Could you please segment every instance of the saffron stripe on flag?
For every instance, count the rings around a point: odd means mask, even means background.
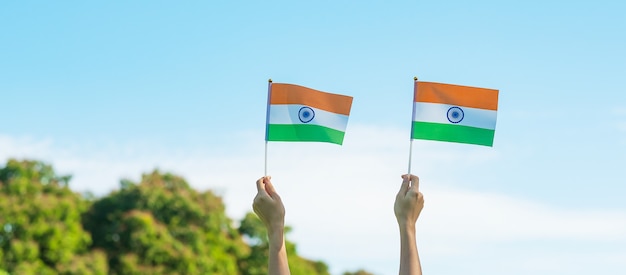
[[[312,108],[314,112],[314,117],[309,123],[303,123],[299,118],[299,112],[301,108],[310,106],[300,105],[293,105],[270,105],[270,113],[269,124],[297,124],[318,125],[323,126],[344,132],[346,131],[348,120],[348,116],[334,113],[315,108]]]
[[[318,125],[298,124],[295,125],[291,124],[269,124],[269,132],[267,140],[270,141],[314,141],[334,143],[340,145],[342,144],[345,133],[340,131]]]
[[[447,104],[497,111],[498,94],[498,90],[465,86],[428,82],[420,82],[415,82],[416,87],[414,96],[416,102],[425,102]]]
[[[437,123],[448,124],[452,124],[447,117],[448,110],[453,107],[460,107],[463,112],[463,119],[459,122],[453,124],[495,130],[497,115],[497,111],[496,111],[459,106],[444,104],[418,102],[414,102],[415,108],[415,114],[413,120],[416,121]]]
[[[320,91],[297,85],[280,83],[274,83],[271,87],[270,105],[283,104],[299,104],[322,109],[327,111],[344,115],[349,115],[352,102],[352,97],[343,95],[328,93]]]
[[[493,145],[494,134],[495,130],[484,129],[472,127],[449,124],[445,124],[422,122],[414,121],[412,129],[412,139],[420,139],[442,141],[462,143],[490,146]]]

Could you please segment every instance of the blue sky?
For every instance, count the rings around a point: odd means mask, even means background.
[[[304,256],[327,261],[335,274],[361,267],[383,275],[397,273],[397,236],[391,208],[401,173],[406,172],[413,79],[500,89],[497,131],[493,148],[415,140],[413,171],[421,176],[426,200],[418,241],[425,272],[436,274],[622,274],[626,268],[626,182],[622,177],[626,156],[626,31],[626,4],[621,1],[593,1],[319,1],[304,3],[289,1],[188,1],[182,4],[168,1],[109,1],[104,3],[24,1],[0,3],[0,116],[6,119],[0,127],[0,161],[13,157],[39,159],[52,163],[61,172],[73,174],[72,188],[102,195],[117,187],[120,177],[136,178],[156,167],[184,175],[196,189],[212,189],[224,196],[230,216],[239,218],[250,209],[255,180],[263,174],[263,137],[268,79],[355,97],[344,145],[270,143],[269,170],[287,205],[287,222],[295,228],[292,236]]]

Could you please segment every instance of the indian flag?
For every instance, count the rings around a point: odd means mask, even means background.
[[[328,93],[292,84],[270,83],[268,101],[266,136],[266,141],[300,141],[327,142],[342,145],[353,98],[349,96]]]
[[[493,145],[497,114],[498,96],[498,90],[427,82],[419,82],[415,82],[412,134],[412,139],[419,139],[463,143],[489,146]]]

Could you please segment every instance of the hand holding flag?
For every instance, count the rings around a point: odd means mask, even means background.
[[[315,142],[326,142],[342,145],[353,98],[349,96],[328,93],[296,85],[279,83],[273,84],[270,78],[268,86],[268,98],[266,119],[265,152],[265,175],[267,175],[267,141]]]

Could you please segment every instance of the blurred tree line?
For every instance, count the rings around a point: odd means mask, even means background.
[[[71,177],[58,175],[50,165],[38,161],[22,160],[9,160],[4,167],[0,167],[0,274],[208,274],[237,274],[246,275],[267,274],[268,242],[265,228],[255,214],[249,213],[240,221],[238,229],[226,214],[222,199],[210,191],[200,192],[194,189],[181,177],[156,170],[142,176],[140,183],[122,179],[120,189],[98,199],[73,192],[68,185]],[[293,275],[306,275],[329,274],[327,263],[299,257],[295,244],[287,239],[286,243],[290,268]],[[371,274],[361,270],[348,274]]]

